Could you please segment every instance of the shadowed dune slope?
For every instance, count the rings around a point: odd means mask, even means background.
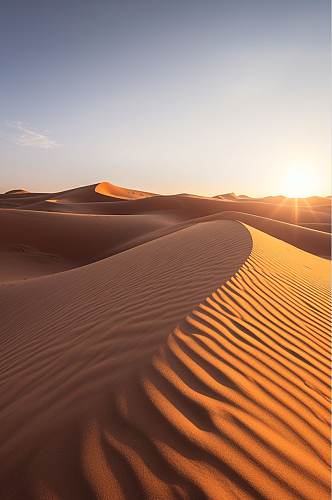
[[[26,192],[22,190],[18,190],[14,192],[11,191],[7,193],[0,194],[0,208],[25,208],[25,206],[29,206],[34,205],[38,206],[39,203],[43,203],[48,198],[53,195],[49,193],[32,193]]]
[[[300,225],[307,228],[328,233],[331,233],[331,225],[328,223],[310,222],[306,222],[308,223],[302,223],[298,224]]]
[[[0,244],[0,283],[20,280],[24,280],[41,276],[61,272],[76,267],[77,264],[69,259],[65,258],[60,255],[46,252],[41,252],[37,249],[28,245],[20,244]]]
[[[148,240],[148,234],[157,229],[166,227],[174,223],[173,218],[162,214],[121,215],[102,216],[53,213],[12,209],[8,210],[4,209],[0,211],[0,230],[1,234],[0,253],[0,280],[20,279],[61,271],[89,263],[116,253],[119,249],[124,247],[129,248],[136,239],[140,236]]]
[[[79,203],[98,202],[102,202],[106,199],[104,195],[96,191],[96,184],[84,186],[76,188],[53,194],[49,199],[57,202],[59,201],[63,203],[70,203],[74,204]]]
[[[54,193],[34,193],[26,192],[23,190],[11,191],[0,195],[0,206],[4,208],[12,208],[29,207],[29,209],[42,209],[41,207],[45,206],[46,207],[52,204],[58,203],[74,205],[80,203],[93,203],[102,202],[106,200],[109,202],[113,199],[96,191],[98,184],[91,185],[85,186]],[[118,201],[118,196],[115,200]]]
[[[51,276],[0,286],[3,353],[0,366],[1,498],[119,499],[238,498],[300,499],[329,498],[329,390],[330,384],[329,353],[329,262],[304,252],[257,230],[229,220],[199,223],[90,265]]]

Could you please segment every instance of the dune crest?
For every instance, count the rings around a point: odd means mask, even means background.
[[[191,499],[329,499],[330,450],[330,262],[325,258],[329,252],[329,234],[300,226],[328,224],[330,213],[321,206],[296,208],[239,197],[231,201],[181,195],[154,196],[106,184],[96,190],[97,184],[58,193],[22,193],[0,197],[0,227],[2,238],[0,246],[0,388],[0,498],[15,500],[30,499]]]
[[[123,199],[135,199],[149,197],[154,195],[153,193],[136,190],[125,188],[112,184],[109,182],[104,181],[96,185],[95,189],[96,193],[102,194],[106,196]]]
[[[4,393],[18,419],[7,421],[3,414],[1,429],[5,434],[3,458],[8,468],[6,478],[24,475],[12,498],[20,498],[23,488],[37,498],[56,495],[60,498],[108,497],[110,491],[114,498],[217,498],[280,498],[291,499],[320,497],[329,499],[329,315],[328,262],[248,227],[253,243],[251,254],[234,275],[211,293],[171,332],[167,326],[151,345],[152,336],[138,317],[131,297],[123,297],[123,305],[130,304],[135,316],[136,334],[127,327],[119,332],[114,312],[104,310],[105,304],[112,304],[108,295],[98,306],[96,290],[105,289],[105,275],[107,260],[120,259],[126,267],[135,253],[147,256],[150,249],[161,256],[155,241],[84,268],[20,284],[16,290],[7,290],[6,297],[20,297],[18,303],[24,305],[24,296],[58,283],[55,289],[66,289],[66,296],[52,295],[52,315],[44,314],[37,338],[35,327],[39,310],[30,311],[30,331],[41,352],[49,353],[49,340],[42,335],[47,330],[56,351],[65,344],[67,353],[60,365],[47,363],[48,376],[44,384],[20,386],[20,396],[13,399],[13,389]],[[187,253],[196,236],[206,244],[200,254],[204,263],[216,253],[207,250],[225,238],[231,228],[241,246],[247,241],[239,223],[229,221],[198,224],[183,231],[190,237],[186,244],[180,232],[170,236],[175,251],[178,242],[188,248],[178,262],[186,263],[192,282],[199,283],[192,274],[200,266]],[[23,366],[31,366],[31,340],[25,327],[25,347],[21,345],[21,364],[6,370],[9,387],[21,376]],[[95,325],[86,331],[74,300],[73,273],[81,273],[81,294],[85,295],[84,312]],[[23,453],[30,449],[29,441],[36,443],[29,467],[22,470]],[[93,383],[88,391],[73,393],[71,379],[80,388],[87,375]],[[235,241],[229,240],[232,246],[219,252],[225,264],[233,254]],[[180,298],[179,289],[170,288],[167,305],[173,294],[171,312]],[[73,349],[79,338],[82,364],[77,365]],[[63,308],[68,299],[76,319],[68,317]],[[94,368],[88,360],[94,351],[98,364]],[[142,265],[137,266],[139,282],[143,282]],[[39,366],[35,358],[33,366],[40,374],[45,361]],[[18,422],[26,416],[28,425],[23,429]],[[64,369],[67,374],[60,385],[58,376]],[[34,424],[34,414],[38,415],[38,432]],[[158,302],[163,294],[161,285],[157,294]],[[125,367],[130,358],[132,363],[129,372]],[[198,275],[206,277],[204,265]],[[141,354],[133,361],[139,345]],[[174,273],[178,276],[179,271],[175,263]],[[91,286],[91,272],[96,276]],[[18,307],[18,321],[23,311]],[[104,353],[100,358],[98,344]],[[104,396],[96,398],[95,390]],[[70,328],[75,334],[68,337]]]
[[[86,446],[85,457],[98,456],[100,470],[111,472],[105,475],[91,474],[97,463],[88,462],[85,470],[94,494],[100,497],[106,486],[116,492],[116,498],[194,498],[271,498],[296,499],[329,498],[330,477],[329,416],[330,379],[329,374],[329,263],[305,253],[249,227],[253,240],[253,249],[250,256],[238,272],[191,312],[177,327],[141,374],[119,391],[103,418],[87,423],[84,433]]]
[[[34,465],[40,453],[46,453],[50,460],[56,460],[52,446],[46,444],[57,431],[76,449],[77,431],[73,432],[77,420],[82,421],[95,411],[95,419],[104,412],[110,394],[118,391],[132,373],[137,373],[147,362],[175,325],[193,306],[234,273],[250,253],[251,241],[249,233],[241,224],[231,221],[215,221],[191,226],[86,266],[49,276],[0,285],[2,327],[1,338],[3,349],[0,371],[3,375],[0,400],[1,460],[4,465],[0,482],[3,486],[8,478],[10,484],[15,474],[23,475],[22,488],[39,481],[39,466]],[[22,469],[28,455],[30,466]],[[68,433],[74,432],[73,438],[68,440]],[[18,499],[23,494],[21,489],[17,494]],[[15,318],[11,313],[15,305]]]
[[[284,222],[270,219],[266,217],[261,217],[256,215],[238,212],[224,212],[221,218],[236,220],[238,220],[263,231],[268,234],[296,246],[301,249],[315,254],[322,257],[329,258],[331,254],[331,234],[313,228],[303,227],[301,225],[291,224]]]

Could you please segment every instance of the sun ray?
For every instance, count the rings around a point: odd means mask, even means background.
[[[294,168],[296,169],[289,170],[286,177],[284,181],[284,194],[289,198],[295,198],[299,199],[308,197],[313,194],[313,191],[317,182],[317,179],[313,171],[308,168]]]

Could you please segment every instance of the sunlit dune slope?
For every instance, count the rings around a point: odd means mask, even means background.
[[[318,255],[324,257],[330,257],[331,253],[331,235],[325,232],[320,231],[287,223],[253,215],[239,212],[223,212],[220,217],[228,219],[238,220],[248,224],[264,232],[304,250]]]
[[[191,312],[175,329],[144,371],[113,398],[113,404],[101,420],[91,421],[86,431],[86,458],[92,451],[100,458],[99,467],[111,471],[105,479],[91,483],[95,494],[101,494],[107,486],[117,492],[117,498],[132,498],[138,491],[139,497],[158,498],[267,498],[298,499],[329,498],[329,398],[330,394],[329,339],[329,263],[276,240],[250,227],[254,247],[249,258],[236,274]],[[133,481],[125,481],[130,475]]]
[[[96,185],[95,189],[96,193],[99,193],[103,195],[112,197],[116,198],[127,199],[133,199],[149,197],[154,195],[153,193],[145,192],[137,190],[130,189],[117,186],[108,182],[103,182]]]
[[[104,499],[183,498],[245,498],[298,499],[329,498],[329,261],[304,252],[257,230],[229,220],[195,224],[90,265],[50,276],[0,285],[1,333],[2,354],[0,368],[1,498],[100,498]]]

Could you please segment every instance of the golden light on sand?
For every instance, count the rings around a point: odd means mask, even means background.
[[[0,194],[0,464],[0,499],[57,498],[153,499],[204,498],[229,500],[255,498],[331,500],[330,491],[330,327],[330,199],[321,197],[301,200],[270,196],[265,200],[239,197],[230,192],[216,199],[187,194],[165,196],[104,182],[53,193],[12,192]],[[290,187],[295,190],[305,178],[297,174]],[[280,188],[286,187],[285,178],[279,171]]]
[[[291,198],[304,198],[315,194],[315,190],[317,182],[317,178],[313,170],[302,168],[295,169],[289,170],[285,180],[284,195]]]

